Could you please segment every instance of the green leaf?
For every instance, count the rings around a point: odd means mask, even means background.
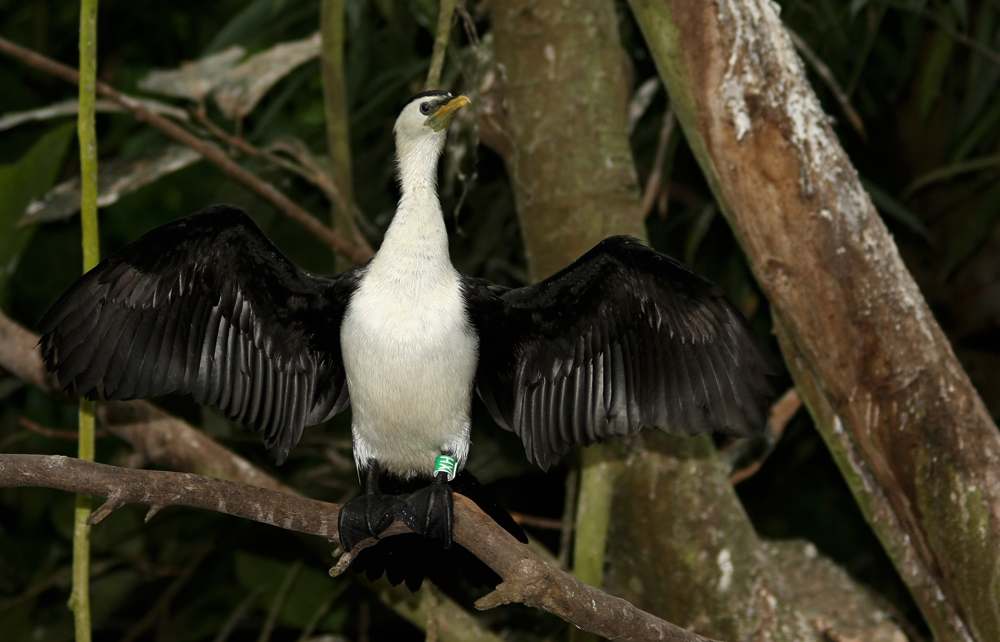
[[[970,52],[965,83],[957,125],[959,133],[965,132],[991,99],[997,95],[997,88],[1000,83],[1000,66],[972,47]],[[1000,43],[1000,35],[997,31],[998,8],[986,3],[978,13],[973,27],[975,41],[986,49],[995,49]]]
[[[956,147],[950,159],[952,163],[958,163],[971,155],[973,151],[980,149],[984,151],[993,147],[997,124],[1000,123],[1000,97],[997,98],[979,117]]]
[[[4,630],[5,640],[12,642],[28,642],[32,640],[32,633],[35,628],[31,616],[31,612],[36,600],[32,599],[19,604],[12,608],[0,613],[0,630]]]
[[[860,181],[875,205],[881,212],[902,225],[912,232],[922,237],[930,244],[934,245],[934,237],[917,215],[883,189],[862,176]]]
[[[284,601],[278,620],[283,625],[301,629],[306,625],[319,607],[336,589],[342,580],[337,580],[314,568],[304,567],[299,572]],[[258,601],[258,606],[265,611],[273,601],[279,586],[292,564],[282,561],[255,555],[238,550],[235,554],[235,569],[238,580],[244,587],[251,590],[263,585],[265,589]],[[336,620],[343,614],[335,611],[320,623],[318,630],[329,630],[340,624]]]
[[[931,42],[928,55],[918,82],[917,92],[918,100],[918,112],[921,118],[926,118],[940,95],[945,76],[950,64],[954,47],[954,38],[942,28],[935,32]]]
[[[140,585],[142,581],[138,572],[130,568],[123,568],[105,574],[91,580],[91,603],[92,619],[95,628],[99,629],[123,606],[134,596],[134,592]]]
[[[951,0],[951,4],[958,19],[960,25],[964,28],[966,28],[968,24],[968,10],[966,0]]]
[[[190,600],[175,600],[170,618],[162,635],[156,637],[164,642],[196,642],[202,640],[211,640],[222,626],[228,614],[240,600],[242,589],[234,584],[218,587],[192,595]]]
[[[213,54],[237,44],[249,49],[254,49],[277,31],[279,27],[287,25],[290,18],[303,8],[315,12],[318,6],[314,7],[304,0],[254,0],[222,27],[203,52],[202,56]]]
[[[987,240],[992,230],[1000,221],[1000,185],[996,185],[982,197],[967,217],[963,225],[952,237],[948,245],[944,268],[945,274],[949,276],[965,265]]]
[[[55,181],[62,166],[64,157],[75,132],[75,123],[65,123],[44,135],[16,163],[0,166],[0,301],[5,298],[7,284],[35,232],[35,227],[15,229],[29,203],[46,192]]]
[[[705,204],[697,215],[690,229],[685,243],[684,252],[684,262],[689,266],[693,265],[698,251],[718,211],[717,205],[713,201]]]

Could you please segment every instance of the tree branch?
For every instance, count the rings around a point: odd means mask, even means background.
[[[320,240],[344,256],[357,263],[363,263],[372,257],[371,251],[353,244],[323,225],[312,215],[272,185],[230,159],[220,148],[199,138],[175,123],[153,112],[136,99],[121,93],[106,83],[98,81],[96,85],[96,93],[111,100],[130,112],[138,119],[156,128],[178,141],[192,148],[208,160],[216,164],[224,173],[243,184],[301,224]],[[75,84],[80,80],[76,70],[0,37],[0,51],[30,66]]]
[[[667,88],[688,141],[769,302],[778,328],[785,360],[822,435],[866,517],[893,561],[938,640],[1000,640],[1000,586],[995,582],[1000,564],[1000,486],[995,482],[1000,455],[1000,434],[933,316],[823,112],[773,3],[757,0],[669,1],[629,0]]]
[[[45,487],[108,498],[87,520],[94,525],[115,510],[131,502],[150,505],[147,521],[163,507],[179,505],[208,509],[294,531],[315,535],[337,542],[338,505],[232,482],[185,473],[126,469],[61,456],[0,454],[0,487]],[[708,642],[707,638],[691,633],[585,584],[542,560],[479,510],[471,500],[455,494],[454,539],[504,578],[497,590],[476,602],[481,610],[514,601],[555,614],[575,626],[613,640],[663,640],[677,642]],[[405,526],[397,521],[382,537],[408,532]]]
[[[440,88],[441,76],[444,64],[446,51],[452,25],[457,0],[440,0],[439,5],[439,13],[437,23],[436,32],[428,74],[424,87],[425,91]]]

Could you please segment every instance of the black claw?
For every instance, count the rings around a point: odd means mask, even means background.
[[[439,472],[427,487],[399,497],[401,504],[397,515],[413,531],[426,537],[442,541],[445,548],[450,548],[452,543],[453,515],[453,503],[452,490],[448,483],[446,472]]]
[[[380,469],[377,462],[371,461],[364,494],[354,499],[342,507],[339,517],[338,528],[340,542],[345,551],[350,551],[360,542],[371,537],[376,538],[390,526],[401,509],[401,503],[397,497],[383,495],[378,488]]]

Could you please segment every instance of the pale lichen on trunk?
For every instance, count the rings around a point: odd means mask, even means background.
[[[560,2],[512,2],[493,5],[499,77],[503,78],[510,145],[506,156],[534,276],[543,276],[570,262],[608,233],[642,233],[640,198],[627,138],[627,76],[612,71],[622,55],[611,2],[592,2],[568,16]],[[578,536],[592,546],[601,540],[592,534],[610,507],[611,531],[605,578],[610,590],[655,613],[666,614],[703,633],[737,640],[756,633],[777,640],[819,640],[826,634],[812,625],[791,589],[778,596],[769,585],[795,585],[765,559],[761,543],[742,510],[709,439],[688,440],[647,433],[603,448],[606,454],[587,457],[592,477],[611,498],[590,511],[586,492],[578,520]],[[893,640],[899,629],[888,625],[888,637],[878,637],[864,623],[839,620],[831,631],[837,634],[863,635],[868,639]],[[602,551],[586,551],[599,554],[574,568],[600,580]],[[847,593],[885,619],[854,585]],[[815,611],[834,621],[836,599]],[[645,443],[657,444],[652,453],[638,447]]]
[[[1000,640],[1000,553],[995,544],[1000,534],[1000,436],[929,310],[820,107],[772,2],[765,0],[718,0],[714,3],[674,0],[661,3],[631,2],[672,98],[679,104],[678,115],[694,151],[784,330],[783,346],[798,383],[814,396],[805,395],[818,425],[873,527],[898,566],[935,634],[942,640]]]
[[[555,0],[532,2],[517,0],[493,6],[496,65],[504,84],[504,104],[510,141],[505,159],[515,195],[532,278],[542,278],[569,264],[606,236],[619,233],[645,238],[637,178],[627,138],[627,110],[630,90],[624,72],[626,58],[620,44],[613,4],[600,0],[569,4]],[[574,571],[582,581],[600,587],[604,565],[609,506],[615,471],[603,459],[600,446],[593,447],[583,466],[577,512]]]
[[[613,4],[597,0],[571,4],[556,1],[528,2],[518,1],[499,3],[493,8],[496,64],[505,84],[505,103],[512,141],[506,158],[533,276],[540,279],[565,266],[607,235],[624,233],[644,238],[637,178],[627,138],[627,110],[630,88],[627,78],[627,60],[619,41]]]

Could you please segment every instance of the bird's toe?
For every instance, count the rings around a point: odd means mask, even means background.
[[[356,498],[343,506],[340,513],[338,526],[340,542],[345,551],[351,551],[359,542],[372,537],[376,538],[390,526],[400,511],[400,502],[397,497],[388,495],[371,495],[367,494]]]
[[[452,545],[453,513],[453,500],[451,487],[444,481],[435,479],[429,486],[399,497],[401,504],[397,515],[413,531],[424,536],[442,541],[446,549]]]

